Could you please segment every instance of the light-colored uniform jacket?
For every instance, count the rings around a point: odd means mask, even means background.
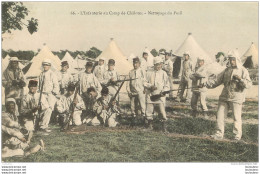
[[[186,60],[183,61],[182,66],[182,76],[181,80],[188,81],[190,81],[190,76],[193,72],[193,64],[191,60],[189,58],[186,62]]]
[[[145,58],[142,58],[140,59],[141,65],[140,64],[141,69],[142,69],[146,72],[148,69],[147,60],[146,62]]]
[[[90,87],[94,87],[98,94],[100,95],[102,88],[101,84],[100,83],[97,78],[96,78],[94,74],[90,73],[82,72],[84,73],[79,74],[80,86],[80,95],[83,95],[81,94],[86,93],[88,88]]]
[[[165,71],[161,70],[157,71],[153,70],[147,72],[147,79],[148,85],[147,83],[148,91],[147,89],[146,99],[147,103],[165,103],[165,97],[161,97],[158,101],[153,102],[150,100],[150,96],[158,94],[162,93],[161,92],[170,90],[170,88],[168,76]],[[152,92],[151,91],[149,88],[152,86],[155,86],[157,89]]]
[[[237,67],[235,68],[229,67],[219,74],[215,80],[208,81],[206,85],[208,86],[206,87],[212,88],[216,87],[224,83],[224,87],[221,94],[219,98],[220,101],[224,101],[225,102],[227,101],[242,104],[245,100],[245,95],[246,89],[248,89],[252,86],[252,82],[249,75],[248,70],[241,65],[237,59],[236,64],[237,62]],[[233,77],[235,75],[239,75],[237,76],[241,77],[241,81],[234,80]]]
[[[173,62],[169,59],[165,61],[164,61],[162,70],[163,68],[164,72],[165,70],[168,76],[172,76],[173,70]]]
[[[114,78],[115,81],[119,80],[119,76],[117,72],[115,70],[111,71],[110,70],[106,71],[104,75],[104,79],[101,83],[105,85],[106,84],[110,81],[111,78]],[[118,89],[118,85],[120,84],[115,84],[117,85],[110,85],[108,86],[109,92],[109,94],[112,96],[114,96]]]
[[[60,113],[71,113],[70,107],[73,101],[74,95],[74,94],[70,96],[69,97],[66,93],[65,95],[62,95],[60,99],[57,103],[57,111]],[[77,97],[78,103],[76,105],[74,112],[76,112],[80,111],[80,112],[85,109],[85,105],[82,99],[78,94]]]
[[[9,65],[3,73],[2,80],[2,84],[5,89],[5,97],[8,98],[13,98],[18,99],[22,97],[23,93],[23,88],[19,88],[18,86],[13,86],[12,83],[13,80],[23,80],[25,82],[24,74],[23,73],[21,69],[19,68],[14,72],[15,71],[11,70]]]
[[[192,88],[198,88],[200,84],[204,84],[208,81],[207,70],[206,66],[204,65],[200,67],[195,67],[195,71],[194,73],[190,75],[190,79],[192,80]],[[206,92],[207,90],[206,86],[202,87],[204,88],[194,89],[191,90],[194,92]]]
[[[46,72],[42,72],[40,75],[39,79],[39,83],[38,88],[40,92],[41,85],[42,86],[43,79],[44,77],[43,92],[45,94],[53,94],[58,95],[59,93],[59,86],[58,79],[56,75],[53,71],[49,70]]]
[[[67,71],[65,72],[61,71],[57,74],[58,82],[59,80],[60,91],[61,91],[65,92],[62,94],[66,93],[67,89],[69,83],[74,83],[74,79],[72,75]]]
[[[144,87],[147,86],[146,73],[147,72],[142,69],[143,68],[138,68],[137,70],[133,69],[129,72],[129,78],[132,79],[138,78],[135,80],[131,80],[129,83],[129,85],[127,85],[127,89],[128,93],[135,94],[144,93],[145,90]]]
[[[94,70],[93,73],[99,81],[101,83],[104,79],[104,75],[106,71],[106,69],[105,65],[99,66],[101,65],[97,65]]]

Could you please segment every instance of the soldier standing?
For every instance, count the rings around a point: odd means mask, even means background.
[[[143,55],[140,61],[141,63],[141,69],[142,69],[146,72],[148,69],[147,60],[148,62],[147,58],[148,60],[148,53],[147,52],[143,52]]]
[[[156,57],[154,60],[154,70],[150,71],[147,72],[147,80],[148,84],[147,85],[146,102],[147,102],[146,109],[146,118],[148,122],[148,125],[147,125],[149,129],[153,129],[152,125],[153,115],[155,107],[159,109],[159,113],[162,117],[161,120],[163,124],[163,131],[167,133],[166,126],[166,121],[167,119],[165,109],[165,95],[162,94],[162,92],[167,91],[170,89],[169,83],[168,76],[165,71],[162,70],[162,65],[163,61],[160,57]],[[161,94],[161,98],[160,98],[156,101],[151,101],[150,97],[153,95],[158,95],[156,94]]]
[[[68,121],[71,114],[72,114],[72,110],[73,104],[75,108],[73,113],[72,122],[68,124],[74,125],[78,125],[77,126],[82,124],[81,119],[82,110],[86,109],[83,101],[81,97],[77,94],[77,95],[74,101],[75,93],[75,85],[71,83],[71,84],[68,85],[67,89],[67,93],[61,96],[60,100],[57,103],[57,111],[59,112],[59,116],[60,124],[62,127],[63,128]]]
[[[45,95],[42,95],[41,100],[39,105],[40,95],[40,94],[37,90],[37,86],[38,82],[34,80],[30,80],[28,86],[29,90],[28,94],[24,96],[22,104],[21,116],[23,117],[24,126],[28,131],[33,132],[34,130],[38,130],[46,132],[50,132],[49,128],[48,130],[48,125],[52,111],[45,97]],[[36,118],[39,119],[40,120],[36,120]],[[38,124],[40,125],[34,125],[36,124],[34,123]],[[37,118],[38,116],[37,115],[41,117]]]
[[[165,58],[163,64],[163,68],[162,68],[167,74],[169,79],[170,89],[173,90],[173,73],[172,75],[173,71],[173,63],[170,59],[170,53],[165,53]],[[170,98],[173,98],[174,94],[173,96],[173,92],[174,91],[170,92]]]
[[[92,74],[93,63],[91,62],[87,62],[85,68],[86,66],[86,68],[85,72],[84,72],[79,75],[80,87],[80,94],[84,99],[84,95],[87,95],[87,89],[91,87],[93,87],[97,92],[99,96],[102,89],[102,87],[100,83],[93,73]]]
[[[10,60],[9,64],[5,71],[3,73],[2,82],[5,89],[5,98],[15,98],[16,102],[18,106],[18,110],[20,113],[21,107],[21,102],[23,95],[23,87],[27,86],[26,85],[25,79],[24,75],[22,71],[19,67],[19,62],[18,58],[14,57],[11,57]]]
[[[192,82],[190,78],[190,74],[191,75],[193,71],[193,67],[192,62],[190,59],[190,56],[188,52],[185,52],[183,55],[184,59],[185,59],[182,64],[182,75],[181,79],[177,96],[177,101],[182,101],[186,99],[186,102],[189,103],[191,99],[191,89]],[[183,97],[184,92],[187,87],[186,96],[186,98]]]
[[[73,76],[72,77],[71,73],[68,72],[69,66],[68,62],[67,61],[63,61],[61,64],[61,70],[58,74],[58,78],[60,89],[60,94],[62,95],[68,92],[66,90],[68,86],[68,84],[75,82],[74,81]]]
[[[136,79],[130,81],[128,86],[127,87],[128,94],[130,98],[131,110],[132,117],[135,119],[137,114],[138,114],[138,110],[139,106],[141,109],[141,115],[144,119],[145,117],[146,106],[145,97],[145,88],[144,88],[147,83],[146,77],[146,73],[140,66],[140,59],[137,57],[133,59],[133,65],[134,69],[130,71],[129,75],[130,79]]]
[[[206,118],[208,117],[207,114],[208,109],[206,104],[206,100],[207,90],[206,86],[203,86],[203,85],[207,80],[207,72],[206,68],[204,64],[204,59],[202,58],[197,58],[197,65],[195,68],[195,73],[193,73],[190,77],[190,78],[192,81],[192,96],[191,100],[192,116],[195,117],[196,117],[197,113],[197,106],[198,100],[200,100],[201,108],[202,108],[204,117]]]
[[[234,120],[234,125],[233,132],[235,135],[235,140],[240,140],[242,136],[242,118],[241,120],[242,105],[245,100],[245,95],[246,89],[249,89],[251,87],[252,83],[247,69],[243,67],[240,60],[233,52],[229,52],[228,56],[230,64],[224,71],[217,76],[216,80],[208,81],[206,84],[207,87],[213,88],[218,86],[224,83],[224,87],[220,96],[219,99],[217,115],[217,127],[216,134],[211,136],[215,139],[223,139],[224,135],[224,119],[227,115],[229,108],[232,108]]]
[[[38,88],[40,92],[42,89],[42,92],[48,103],[52,111],[48,117],[46,114],[46,120],[44,123],[43,129],[47,130],[48,126],[51,116],[52,112],[54,111],[54,107],[57,101],[57,98],[59,94],[59,89],[60,91],[58,80],[56,74],[51,69],[50,71],[51,66],[51,62],[49,59],[45,59],[42,63],[43,68],[43,72],[40,74],[39,79],[39,83]]]
[[[95,75],[99,82],[102,82],[104,79],[104,75],[106,71],[106,68],[104,64],[104,58],[101,57],[100,59],[99,57],[98,64],[95,68],[93,72],[94,76]]]

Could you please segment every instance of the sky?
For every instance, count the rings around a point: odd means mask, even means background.
[[[185,39],[190,31],[199,44],[210,56],[214,56],[218,51],[227,51],[238,48],[241,55],[247,50],[253,41],[258,48],[258,2],[23,2],[30,12],[29,17],[33,17],[39,20],[38,32],[30,35],[26,27],[21,31],[14,31],[11,35],[3,34],[2,49],[25,50],[32,50],[36,51],[42,47],[45,42],[52,51],[57,51],[67,49],[73,51],[78,50],[83,51],[87,51],[90,47],[94,46],[101,50],[105,49],[112,37],[127,57],[132,53],[139,56],[146,47],[150,49],[154,48],[158,50],[162,48],[175,52]],[[99,12],[95,15],[91,12]]]

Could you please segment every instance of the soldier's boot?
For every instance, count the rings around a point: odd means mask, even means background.
[[[43,140],[41,139],[39,143],[39,144],[34,147],[30,148],[24,155],[27,156],[31,154],[35,153],[41,150],[45,151],[44,150],[44,148],[45,148]]]
[[[195,118],[197,115],[197,111],[196,110],[192,110],[191,115],[191,116]]]
[[[203,112],[203,116],[205,119],[209,119],[208,112],[206,111]]]
[[[134,127],[136,123],[136,115],[132,115],[131,120],[130,127]]]
[[[147,126],[147,130],[150,131],[154,130],[153,129],[153,125],[152,120],[148,120]]]

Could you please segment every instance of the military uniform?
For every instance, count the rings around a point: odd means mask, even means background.
[[[95,75],[99,82],[102,82],[104,79],[104,75],[106,71],[106,68],[104,64],[103,65],[99,66],[101,65],[97,65],[94,70],[93,73]]]
[[[172,75],[173,71],[173,63],[170,59],[169,57],[169,59],[164,61],[163,64],[163,68],[162,68],[167,74],[169,79],[170,89],[173,90],[173,74]],[[170,93],[170,97],[173,97],[173,91]]]
[[[236,61],[236,67],[232,67],[231,65],[218,75],[216,79],[207,82],[207,87],[213,88],[218,86],[224,83],[224,87],[221,94],[219,98],[218,110],[217,115],[217,129],[216,133],[213,137],[217,139],[222,139],[224,135],[224,119],[227,115],[229,108],[231,108],[233,112],[234,120],[234,126],[233,131],[236,140],[240,140],[242,136],[242,118],[241,120],[242,105],[245,100],[245,95],[246,89],[251,88],[252,82],[249,76],[248,70],[242,66],[240,59],[230,52],[229,54],[229,58],[234,58]],[[237,79],[236,76],[239,78],[241,79]]]
[[[148,69],[148,65],[146,64],[148,64],[146,59],[145,58],[141,58],[140,60],[141,64],[140,66],[142,70],[146,72]]]
[[[89,73],[84,72],[79,75],[80,85],[80,95],[82,95],[88,91],[86,90],[90,87],[94,87],[95,89],[98,92],[99,96],[102,89],[102,87],[100,83],[97,78],[96,78],[94,74],[90,73]]]
[[[64,72],[65,71],[60,71],[58,74],[58,78],[60,89],[60,93],[61,95],[66,94],[67,90],[66,90],[68,86],[68,84],[73,83],[74,83],[74,79],[72,75],[68,71]]]
[[[178,98],[178,99],[182,100],[184,99],[183,95],[186,88],[191,88],[192,83],[192,79],[191,81],[190,76],[193,72],[193,67],[192,62],[189,57],[189,59],[188,60],[184,60],[182,64],[183,65],[182,70],[182,75],[177,96]],[[186,101],[188,101],[188,103],[191,99],[191,89],[187,89],[186,94]]]
[[[110,81],[113,77],[114,81],[120,80],[119,79],[118,73],[115,70],[111,71],[109,70],[105,72],[104,75],[104,79],[101,83],[106,86],[108,84],[109,94],[112,96],[114,96],[116,93],[118,89],[118,84],[114,84],[114,83]]]
[[[72,107],[74,96],[74,94],[70,96],[68,94],[64,94],[66,95],[61,96],[60,100],[57,103],[57,111],[59,112],[61,119],[62,117],[62,122],[65,123],[68,121],[72,111]],[[80,125],[82,124],[81,119],[82,110],[86,109],[84,103],[82,99],[79,95],[77,95],[77,99],[78,103],[75,106],[75,107],[72,119],[72,124],[75,125]]]
[[[191,103],[191,107],[193,111],[193,116],[196,116],[197,110],[197,103],[199,99],[201,106],[201,107],[204,113],[206,113],[208,110],[206,103],[207,88],[204,86],[205,87],[200,86],[202,85],[206,82],[208,78],[207,77],[207,70],[204,64],[200,67],[195,67],[195,73],[194,73],[190,75],[190,79],[192,80],[192,94]]]
[[[165,96],[163,96],[159,99],[156,101],[151,101],[150,97],[153,95],[156,95],[161,93],[161,92],[170,90],[169,79],[168,81],[168,76],[165,71],[163,71],[162,69],[158,71],[156,70],[148,71],[147,74],[147,83],[148,81],[147,87],[148,89],[146,95],[146,100],[147,104],[146,109],[146,117],[148,120],[152,120],[153,118],[154,106],[158,105],[159,106],[159,110],[163,120],[167,120],[165,109]],[[157,57],[155,60],[154,64],[158,63],[162,63],[161,58]],[[152,86],[156,88],[157,89],[153,90],[151,88]]]
[[[146,76],[146,72],[142,69],[139,67],[138,69],[134,69],[130,71],[129,75],[130,79],[135,79],[137,80],[132,80],[130,81],[128,87],[127,85],[127,90],[130,97],[131,110],[132,116],[136,117],[138,109],[137,107],[140,105],[141,109],[141,113],[143,117],[145,117],[146,107],[146,103],[145,88],[144,88],[147,84]]]

